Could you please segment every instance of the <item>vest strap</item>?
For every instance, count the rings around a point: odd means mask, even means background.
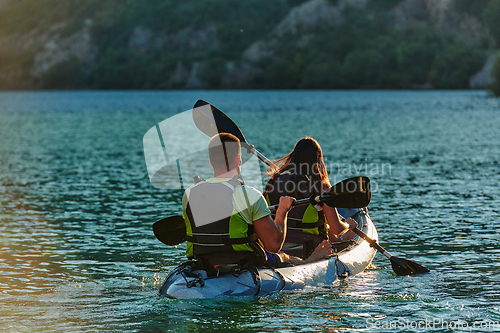
[[[324,220],[319,220],[319,221],[312,223],[296,222],[294,223],[294,227],[288,227],[287,225],[287,229],[302,229],[319,227],[323,226],[325,222]]]
[[[253,234],[247,237],[241,238],[230,238],[227,236],[219,235],[213,234],[215,235],[210,235],[212,241],[214,242],[208,243],[201,243],[198,241],[198,237],[195,235],[191,236],[187,235],[187,241],[191,242],[192,243],[201,244],[210,246],[210,245],[214,246],[221,245],[233,245],[244,244],[252,242],[257,240],[257,238],[258,238],[256,233]]]

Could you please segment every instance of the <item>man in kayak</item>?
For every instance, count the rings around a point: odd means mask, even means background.
[[[271,178],[267,184],[264,194],[270,204],[276,204],[281,196],[285,195],[294,197],[298,199],[308,198],[312,195],[317,196],[329,189],[330,185],[320,145],[316,140],[310,137],[304,137],[297,142],[292,152],[277,161],[271,169]],[[291,211],[288,217],[288,229],[283,252],[301,258],[307,258],[314,253],[315,248],[326,241],[335,242],[351,239],[354,234],[348,227],[357,227],[357,222],[351,218],[342,222],[336,209],[325,205],[310,205],[298,206]]]
[[[239,176],[241,171],[241,147],[239,139],[232,134],[220,133],[211,138],[208,149],[209,153],[210,163],[214,171],[214,177],[207,180],[201,180],[187,189],[183,198],[183,216],[186,224],[187,242],[186,256],[190,259],[197,259],[200,266],[210,274],[217,274],[220,267],[238,264],[243,265],[251,264],[258,267],[263,265],[266,259],[266,251],[272,253],[279,252],[286,236],[287,222],[287,216],[295,199],[289,196],[283,196],[279,199],[279,205],[273,221],[265,199],[258,190],[245,184]]]

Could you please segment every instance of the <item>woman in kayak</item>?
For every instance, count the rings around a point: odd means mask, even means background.
[[[317,141],[310,137],[304,137],[297,142],[293,150],[287,155],[275,162],[270,170],[271,178],[267,184],[263,195],[271,205],[278,203],[281,196],[291,196],[297,199],[309,198],[311,195],[318,196],[331,187],[324,162],[321,148]],[[355,234],[347,228],[357,226],[357,222],[350,218],[342,222],[335,208],[324,205],[310,205],[295,206],[288,214],[288,225],[285,243],[282,249],[285,253],[301,258],[310,258],[319,245],[326,245],[323,241],[336,242],[350,239]]]

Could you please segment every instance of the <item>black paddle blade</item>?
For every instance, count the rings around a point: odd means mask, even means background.
[[[351,208],[361,208],[366,207],[369,205],[371,198],[370,185],[370,181],[369,177],[359,176],[357,177],[349,178],[334,185],[329,190],[325,192],[322,201],[330,207]]]
[[[207,135],[211,137],[219,133],[229,133],[235,135],[240,141],[243,147],[247,148],[248,144],[243,134],[236,124],[226,115],[221,111],[212,105],[202,100],[198,100],[194,106],[193,111],[193,120],[198,129]]]
[[[153,231],[157,239],[163,243],[167,245],[177,245],[183,243],[186,239],[186,228],[184,220],[182,216],[171,216],[158,221],[153,224]]]
[[[392,256],[390,259],[393,269],[396,274],[400,276],[405,276],[425,273],[430,272],[430,270],[412,261],[397,257]]]

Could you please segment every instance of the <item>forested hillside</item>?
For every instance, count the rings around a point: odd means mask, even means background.
[[[180,0],[0,0],[0,89],[194,89],[198,88],[313,89],[405,89],[424,88],[447,89],[480,88],[494,81],[488,76],[500,36],[500,0],[271,0],[247,0],[243,1],[213,0],[184,1]],[[490,65],[482,76],[475,75],[484,67],[490,56]]]

